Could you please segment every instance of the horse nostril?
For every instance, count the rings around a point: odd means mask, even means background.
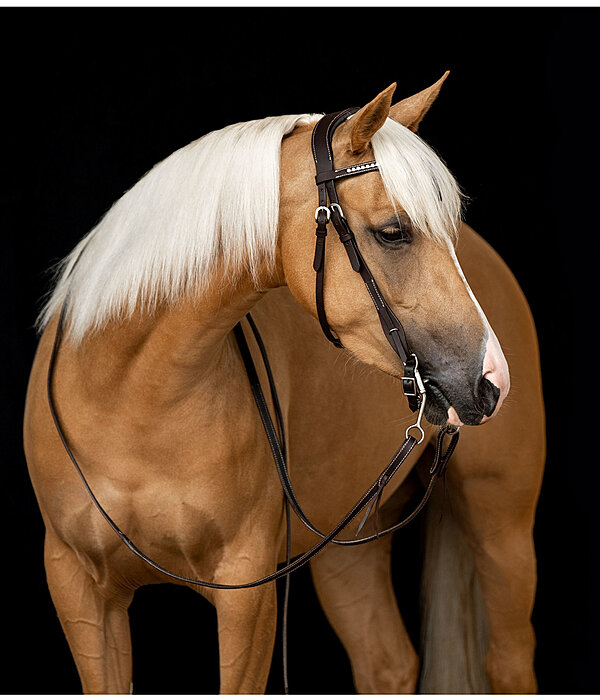
[[[490,417],[494,412],[500,397],[500,389],[491,382],[487,378],[483,377],[480,382],[477,395],[477,400],[482,411],[485,416]]]

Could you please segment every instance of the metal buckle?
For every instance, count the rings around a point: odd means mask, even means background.
[[[425,386],[418,369],[418,359],[413,352],[410,357],[413,357],[415,362],[414,373],[414,377],[402,377],[402,384],[403,392],[406,396],[419,397],[419,407],[417,419],[415,423],[407,428],[405,433],[407,440],[411,430],[415,430],[419,431],[419,438],[416,443],[421,445],[426,434],[421,426],[427,396]]]
[[[415,362],[414,373],[414,377],[402,377],[401,379],[403,392],[405,396],[409,396],[412,397],[426,394],[426,389],[418,368],[419,364],[417,356],[413,353],[411,353],[411,357],[413,357]],[[399,329],[393,328],[389,332]]]
[[[326,214],[326,223],[330,223],[329,222],[331,218],[331,212],[328,206],[318,206],[315,211],[315,220],[318,224],[319,211],[324,211]]]
[[[330,205],[330,209],[338,208],[340,218],[343,219],[344,217],[343,211],[341,207],[338,203],[331,203]]]
[[[401,381],[402,385],[403,394],[408,397],[413,397],[417,396],[417,383],[415,378],[409,377],[402,377]]]

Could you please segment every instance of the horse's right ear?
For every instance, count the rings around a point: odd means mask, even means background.
[[[410,97],[404,99],[392,106],[389,112],[389,116],[395,121],[403,125],[412,131],[416,132],[421,121],[437,97],[444,82],[449,74],[447,70],[438,81],[428,88]]]

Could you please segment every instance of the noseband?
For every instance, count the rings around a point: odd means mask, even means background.
[[[331,330],[327,320],[324,303],[324,276],[325,248],[328,224],[332,223],[347,253],[352,269],[361,276],[377,312],[383,332],[388,342],[403,364],[402,390],[412,411],[420,410],[418,421],[407,430],[407,434],[413,428],[419,429],[422,441],[424,434],[420,424],[426,398],[426,390],[418,369],[418,358],[410,349],[402,324],[387,303],[358,247],[356,238],[345,217],[337,195],[336,182],[341,179],[378,171],[377,161],[370,161],[339,169],[334,169],[332,142],[333,135],[337,127],[358,111],[358,107],[349,109],[326,115],[315,125],[312,134],[312,149],[316,172],[315,179],[318,191],[318,205],[315,211],[316,231],[316,241],[313,265],[316,275],[316,306],[319,321],[325,337],[337,347],[343,347],[341,341]]]

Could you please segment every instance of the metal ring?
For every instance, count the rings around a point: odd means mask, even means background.
[[[419,430],[420,434],[420,438],[417,442],[417,444],[421,444],[423,442],[425,435],[423,428],[421,426],[421,421],[423,417],[426,400],[427,398],[426,393],[422,393],[420,398],[420,402],[418,414],[417,418],[416,423],[408,427],[405,434],[406,439],[408,439],[410,431],[413,429]]]
[[[326,206],[318,206],[315,211],[315,221],[319,222],[318,221],[318,216],[320,211],[324,211],[326,214],[327,219],[326,220],[327,224],[330,221],[331,217],[331,213],[330,209]]]
[[[421,426],[417,424],[413,424],[406,429],[405,437],[408,439],[410,431],[413,429],[415,429],[419,430],[420,434],[420,438],[417,442],[417,446],[423,442],[425,435],[424,431]]]

